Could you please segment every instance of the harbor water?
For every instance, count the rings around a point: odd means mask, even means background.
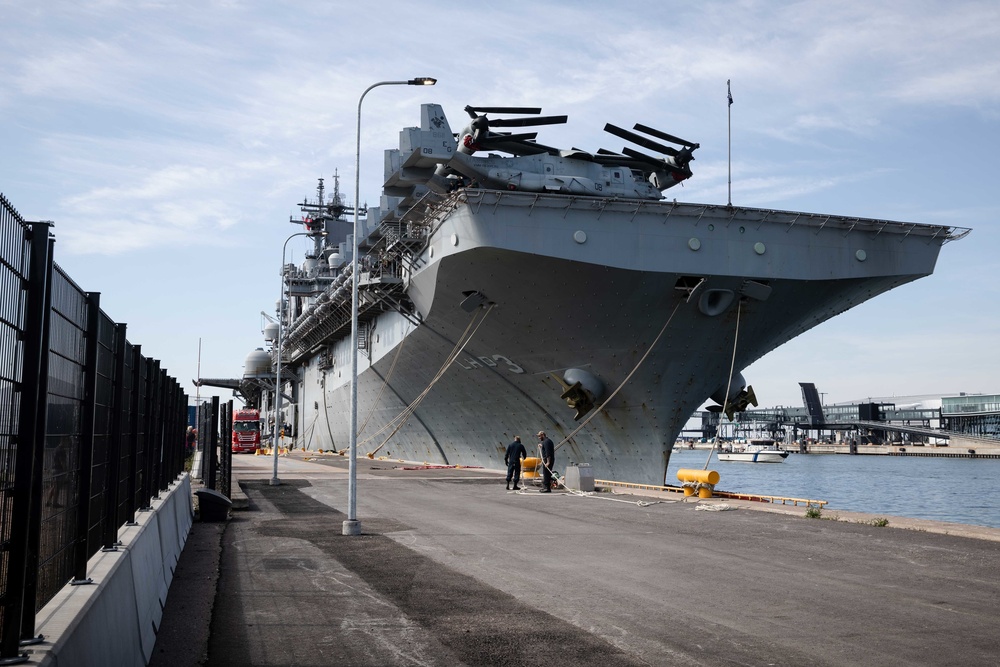
[[[1000,528],[1000,495],[997,490],[1000,473],[1000,459],[986,459],[792,453],[783,463],[720,462],[713,454],[708,467],[721,473],[716,489],[732,492],[780,496],[829,501],[824,511],[832,516],[839,510],[863,512],[887,517],[898,516]],[[676,471],[681,468],[703,469],[709,456],[708,450],[675,450],[671,455],[667,476],[667,484],[677,485]]]

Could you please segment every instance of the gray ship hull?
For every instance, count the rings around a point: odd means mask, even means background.
[[[942,244],[955,236],[950,228],[750,209],[470,190],[421,215],[419,242],[401,279],[416,313],[382,312],[368,321],[360,354],[358,388],[359,454],[439,464],[502,467],[504,447],[518,434],[532,447],[535,431],[545,430],[558,445],[557,470],[572,462],[590,462],[597,478],[662,484],[671,449],[688,418],[709,396],[730,384],[730,367],[738,372],[776,347],[825,320],[883,292],[931,273]],[[292,351],[298,374],[296,423],[301,442],[311,449],[345,449],[349,443],[350,341],[342,326],[335,335]],[[599,387],[593,394],[595,408],[578,418],[562,396],[567,387],[567,369],[579,370]],[[368,294],[378,290],[361,274]]]

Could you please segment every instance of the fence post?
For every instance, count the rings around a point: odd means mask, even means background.
[[[154,360],[153,383],[153,415],[151,439],[149,475],[151,499],[156,500],[160,499],[160,470],[162,463],[163,441],[163,379],[165,372],[160,365],[160,360]]]
[[[153,458],[156,453],[155,449],[155,437],[156,379],[159,368],[159,361],[147,358],[145,362],[146,367],[144,428],[143,447],[144,458],[140,476],[141,480],[140,492],[142,505],[141,510],[149,512],[152,508],[151,502],[155,493],[155,481],[152,476],[153,466]]]
[[[232,498],[231,487],[232,446],[233,408],[233,401],[231,400],[224,404],[220,416],[221,425],[220,460],[220,470],[219,491],[228,498]]]
[[[162,446],[160,459],[161,463],[158,473],[158,486],[162,489],[169,488],[170,480],[170,473],[173,463],[173,453],[172,449],[174,419],[173,412],[173,402],[172,379],[164,373],[164,384],[162,397],[163,411],[161,419],[163,430]]]
[[[81,407],[81,434],[78,486],[77,520],[74,553],[74,579],[70,582],[73,586],[93,583],[92,579],[87,578],[88,548],[92,506],[93,457],[94,451],[98,348],[99,342],[100,293],[88,292],[86,296],[87,310],[87,326],[85,338],[84,377],[84,395]]]
[[[126,507],[128,516],[125,525],[136,525],[136,513],[139,508],[137,497],[139,467],[138,462],[142,424],[142,401],[144,393],[143,380],[143,358],[141,352],[141,345],[132,345],[132,375],[130,405],[130,430],[128,439],[129,457],[129,466],[126,489],[127,497]]]
[[[119,542],[118,538],[121,477],[120,471],[123,434],[123,424],[124,412],[127,408],[125,391],[126,381],[125,371],[126,341],[127,324],[115,323],[114,370],[114,387],[108,448],[108,469],[105,478],[105,512],[103,522],[103,550],[115,551]]]
[[[165,450],[164,463],[161,472],[162,486],[167,489],[177,476],[178,435],[177,431],[179,423],[177,413],[178,399],[176,389],[177,382],[173,378],[168,376],[166,389],[167,407],[165,418]]]
[[[207,487],[212,490],[217,490],[218,456],[219,435],[218,431],[219,417],[219,398],[217,395],[212,397],[211,404],[211,428],[208,441],[209,453],[209,470]]]
[[[172,378],[172,415],[171,422],[173,430],[171,450],[172,467],[169,471],[169,481],[174,482],[183,471],[186,454],[186,438],[185,434],[186,424],[186,400],[179,382]]]
[[[168,376],[166,396],[167,396],[167,409],[165,423],[166,432],[165,437],[165,450],[164,463],[161,471],[162,485],[167,488],[176,476],[174,471],[176,456],[176,427],[177,423],[175,405],[176,407],[176,397],[174,389],[174,380]]]
[[[186,429],[189,423],[188,405],[189,401],[181,383],[177,382],[176,388],[177,398],[177,411],[178,429],[179,437],[183,437],[184,443],[179,450],[176,472],[175,477],[185,471],[188,454],[187,437]]]
[[[197,427],[198,431],[197,442],[197,448],[201,453],[197,474],[197,478],[204,483],[208,480],[208,473],[210,466],[210,448],[211,416],[210,401],[206,398],[197,404]]]
[[[0,657],[7,661],[27,660],[27,655],[19,651],[20,645],[36,643],[43,639],[34,635],[40,514],[41,510],[41,458],[44,452],[47,383],[48,329],[52,267],[52,242],[49,237],[49,223],[30,223],[25,232],[29,256],[25,309],[22,333],[24,338],[17,434],[12,434],[15,453],[10,505],[10,549],[8,553],[6,579],[3,583],[2,627],[0,631]]]
[[[165,471],[169,461],[169,446],[171,417],[170,404],[169,378],[164,368],[160,373],[159,411],[158,428],[159,455],[157,459],[156,476],[157,496],[161,490],[168,488]]]

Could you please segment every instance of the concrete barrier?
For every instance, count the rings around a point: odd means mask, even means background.
[[[151,657],[162,612],[173,573],[193,522],[193,510],[191,484],[188,474],[184,473],[152,503],[152,510],[138,513],[137,525],[123,527],[119,532],[120,545],[116,551],[98,553],[88,563],[88,577],[93,580],[92,584],[64,587],[36,616],[36,633],[45,637],[43,642],[27,648],[30,664],[64,667],[100,665],[128,665],[145,666]]]

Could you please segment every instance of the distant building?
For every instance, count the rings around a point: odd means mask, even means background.
[[[942,428],[981,437],[1000,438],[1000,395],[970,395],[964,393],[958,396],[942,397],[940,411],[941,409]]]
[[[714,438],[717,433],[731,437],[758,437],[765,435],[776,440],[792,441],[811,433],[811,437],[832,441],[845,439],[863,442],[880,442],[900,439],[918,442],[939,442],[950,437],[953,441],[957,434],[970,437],[1000,439],[1000,395],[972,394],[962,393],[958,395],[931,394],[885,397],[872,397],[854,402],[821,405],[815,387],[809,383],[803,383],[804,407],[759,408],[736,413],[732,421],[725,418],[718,409],[701,412],[701,436],[707,439]]]

